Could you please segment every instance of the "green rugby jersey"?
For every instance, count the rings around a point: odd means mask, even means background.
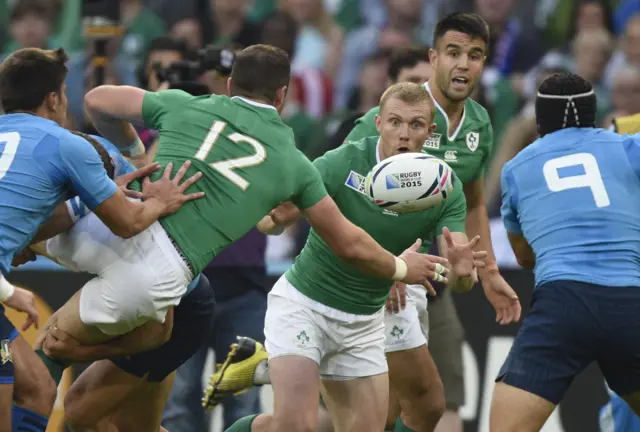
[[[441,234],[442,228],[446,226],[453,232],[465,232],[466,203],[460,181],[454,180],[454,190],[446,200],[438,206],[419,212],[399,214],[385,210],[375,205],[364,193],[364,180],[367,174],[378,162],[377,137],[369,137],[342,146],[315,160],[314,164],[322,175],[326,189],[346,218],[366,231],[383,247],[392,253],[398,255],[420,238],[431,238]],[[306,296],[327,306],[352,314],[372,315],[383,307],[389,293],[392,281],[369,276],[335,256],[318,234],[312,228],[305,246],[286,275],[290,283]]]
[[[143,104],[143,116],[146,125],[159,131],[160,137],[157,153],[154,160],[164,166],[170,162],[174,162],[174,174],[187,159],[193,161],[186,178],[200,170],[204,175],[187,192],[204,191],[205,197],[185,204],[174,214],[161,219],[160,223],[175,241],[197,274],[223,249],[244,235],[271,210],[287,200],[291,200],[300,208],[305,209],[314,205],[327,195],[320,175],[315,167],[296,147],[292,130],[284,124],[274,107],[238,97],[231,98],[216,95],[195,97],[177,89],[154,93],[147,92]],[[152,178],[157,179],[162,173],[156,173]]]

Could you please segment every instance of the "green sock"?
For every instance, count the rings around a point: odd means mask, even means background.
[[[62,379],[62,375],[67,366],[63,363],[55,360],[49,357],[41,350],[35,350],[36,354],[38,355],[45,365],[49,371],[51,376],[54,380],[57,387]]]
[[[253,421],[257,418],[259,414],[252,415],[246,416],[236,421],[235,423],[225,430],[225,432],[251,432],[251,428]]]
[[[398,417],[396,421],[394,432],[414,432],[413,430],[404,424],[400,417]]]

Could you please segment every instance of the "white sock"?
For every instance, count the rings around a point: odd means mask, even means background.
[[[270,381],[268,365],[268,360],[262,360],[257,366],[253,378],[253,384],[258,385],[270,384]]]

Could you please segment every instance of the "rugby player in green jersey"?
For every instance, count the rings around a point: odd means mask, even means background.
[[[258,45],[247,48],[237,55],[228,87],[231,98],[224,96],[193,97],[182,91],[147,92],[133,87],[103,86],[90,91],[85,98],[86,108],[97,130],[122,149],[135,148],[139,143],[134,129],[126,120],[137,122],[160,131],[160,139],[155,161],[167,166],[171,163],[192,162],[191,172],[201,171],[202,177],[188,191],[207,193],[197,206],[182,206],[181,212],[163,219],[144,236],[133,237],[129,243],[117,245],[121,260],[104,271],[57,313],[57,329],[84,346],[102,343],[125,333],[131,334],[145,322],[164,321],[186,290],[186,286],[219,251],[242,236],[273,208],[289,199],[303,209],[311,224],[341,259],[374,276],[428,285],[428,278],[440,277],[434,270],[447,260],[416,253],[417,248],[409,249],[398,257],[385,250],[365,232],[344,218],[326,191],[317,169],[296,149],[291,129],[282,123],[278,113],[283,105],[290,76],[290,64],[285,52],[273,47]],[[103,393],[95,390],[123,375],[114,364],[106,361],[89,371],[93,373],[83,381],[92,391],[82,396],[81,411],[86,414],[79,425],[86,426],[106,410],[114,407],[111,401],[105,402]],[[165,401],[131,408],[151,424],[159,420]],[[141,267],[139,272],[129,270],[132,261]],[[169,393],[159,387],[157,397],[165,397]],[[101,248],[100,244],[91,243],[90,248]]]
[[[265,326],[266,346],[269,353],[268,376],[275,392],[275,412],[273,416],[253,416],[240,420],[229,430],[236,432],[271,430],[314,430],[318,405],[317,394],[322,384],[323,397],[337,430],[380,431],[385,426],[389,391],[385,350],[384,306],[392,282],[371,277],[344,263],[333,253],[313,229],[307,243],[292,267],[276,284],[270,293]],[[402,250],[413,243],[415,238],[437,238],[443,255],[452,264],[448,282],[456,289],[467,290],[477,279],[475,267],[484,265],[485,252],[472,252],[480,238],[468,242],[464,229],[466,204],[461,184],[456,180],[453,192],[442,204],[424,211],[399,215],[376,206],[364,194],[364,176],[380,161],[399,152],[418,151],[433,129],[434,105],[428,92],[418,84],[400,83],[390,87],[381,98],[382,113],[375,121],[381,136],[364,138],[327,153],[313,163],[321,173],[328,192],[345,216],[371,234],[380,243],[391,250]],[[204,402],[214,404],[230,392],[243,391],[240,387],[232,388],[229,384],[251,386],[256,369],[266,369],[266,361],[246,365],[243,378],[240,372],[245,353],[236,345],[222,368],[212,379]],[[302,215],[290,204],[275,209],[258,227],[269,233],[278,231]],[[414,357],[417,361],[400,379],[416,381],[438,376],[424,343],[422,352]],[[264,353],[263,348],[254,341],[242,339],[247,343]],[[227,382],[223,382],[226,371],[230,374]],[[425,407],[416,407],[415,416]]]
[[[433,74],[425,86],[434,98],[437,110],[435,117],[436,130],[424,143],[423,152],[439,157],[449,164],[463,184],[467,203],[466,231],[470,236],[481,235],[480,248],[489,252],[489,265],[479,273],[485,295],[496,311],[496,320],[501,324],[508,324],[520,320],[521,308],[517,295],[500,274],[494,258],[484,197],[484,173],[490,156],[493,139],[493,132],[487,111],[469,97],[480,81],[485,62],[489,38],[487,23],[476,14],[454,13],[442,19],[436,26],[430,58]],[[457,412],[464,402],[464,389],[462,365],[462,352],[463,330],[449,290],[445,292],[429,305],[429,324],[423,319],[423,325],[431,326],[430,345],[445,388],[446,411],[438,430],[448,432],[461,432],[462,423]],[[380,109],[374,108],[358,121],[346,140],[354,140],[377,134],[374,119]],[[406,326],[405,310],[394,316],[389,316],[387,326]],[[407,294],[411,296],[420,291],[408,287]],[[429,239],[424,239],[423,248],[429,249]],[[424,297],[414,300],[420,304],[424,302]],[[391,409],[389,415],[393,418],[395,410]]]

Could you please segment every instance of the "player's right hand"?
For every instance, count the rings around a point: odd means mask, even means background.
[[[428,280],[433,280],[447,284],[446,272],[448,273],[449,264],[447,259],[442,257],[432,255],[417,253],[422,242],[419,238],[413,245],[402,253],[399,257],[407,263],[407,273],[405,277],[402,281],[407,284],[418,284],[424,286],[430,295],[435,296],[436,292]]]
[[[27,318],[21,328],[23,332],[33,325],[34,325],[37,330],[39,323],[39,315],[35,307],[35,295],[26,289],[15,287],[15,290],[12,296],[4,302],[5,305],[20,312],[23,312],[27,314]]]
[[[120,187],[127,196],[131,198],[142,198],[142,193],[128,189],[128,185],[135,180],[145,178],[154,173],[160,170],[161,166],[157,163],[152,163],[138,169],[134,171],[117,177],[114,181],[118,187]]]
[[[153,183],[148,177],[144,179],[142,186],[143,195],[143,199],[155,198],[165,205],[165,209],[161,216],[165,216],[174,213],[185,203],[192,200],[202,198],[205,192],[199,192],[187,194],[185,193],[188,188],[201,178],[202,173],[198,172],[180,184],[180,182],[186,174],[188,169],[191,165],[191,161],[187,160],[180,168],[172,180],[171,175],[173,167],[172,163],[167,164],[162,177]]]
[[[399,282],[395,282],[392,286],[386,304],[386,311],[390,313],[399,313],[400,310],[404,310],[406,306],[406,284]]]

